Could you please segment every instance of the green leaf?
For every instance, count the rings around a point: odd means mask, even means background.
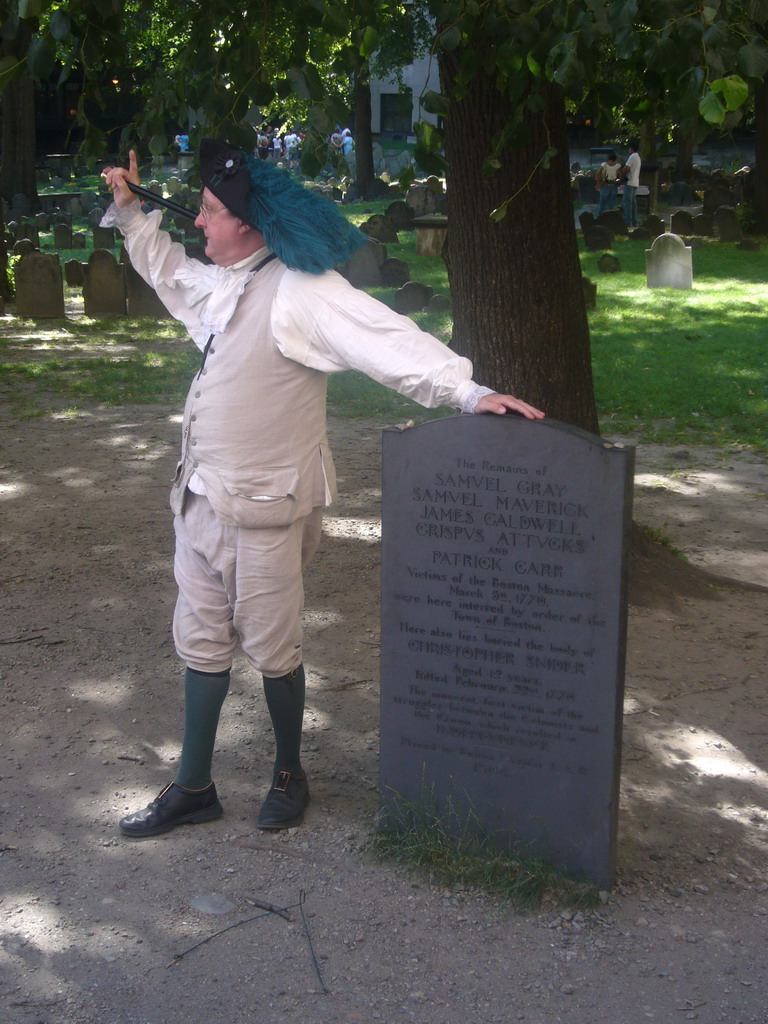
[[[416,179],[416,173],[414,167],[410,164],[401,169],[397,179],[400,189],[405,191],[413,184]]]
[[[461,30],[455,24],[445,31],[440,33],[438,37],[437,42],[442,49],[448,52],[455,50],[461,44],[462,38]]]
[[[440,116],[447,116],[449,108],[449,99],[445,95],[429,90],[423,96],[421,102],[422,107],[429,113]]]
[[[257,107],[266,107],[271,103],[275,96],[275,91],[271,83],[259,81],[255,81],[250,84],[248,93],[251,100]]]
[[[724,104],[715,93],[709,91],[699,100],[699,113],[707,122],[714,125],[718,125],[722,124],[726,113]]]
[[[499,222],[505,218],[512,196],[506,200],[498,207],[491,211],[490,216],[492,221]]]
[[[749,88],[746,82],[738,75],[730,75],[712,82],[710,87],[712,92],[721,94],[728,110],[733,111],[739,109],[747,100],[749,93]]]
[[[332,6],[328,5],[325,10],[322,26],[324,31],[337,38],[344,38],[349,34],[350,28],[349,22],[344,11],[337,5]]]
[[[364,31],[362,41],[360,47],[360,53],[366,59],[371,57],[371,55],[377,51],[380,45],[380,41],[379,34],[375,27],[371,26],[367,26]]]
[[[50,6],[50,0],[19,0],[18,5],[18,14],[21,19],[31,19],[40,17],[43,12]]]
[[[35,36],[30,44],[27,53],[27,69],[29,73],[35,80],[40,81],[46,80],[53,70],[55,59],[55,46],[50,36]]]
[[[53,38],[59,42],[65,42],[71,38],[71,22],[69,16],[62,9],[57,9],[52,12],[50,19],[50,31]]]
[[[763,41],[757,42],[753,41],[741,47],[738,52],[737,57],[738,67],[746,77],[762,80],[768,72],[768,47]]]
[[[0,91],[4,90],[8,84],[25,71],[26,67],[26,61],[10,56],[0,59]]]

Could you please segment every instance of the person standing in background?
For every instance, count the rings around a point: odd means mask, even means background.
[[[636,195],[639,182],[641,163],[641,158],[639,154],[639,142],[635,138],[628,142],[629,155],[625,164],[621,169],[621,175],[625,179],[623,203],[623,213],[625,225],[629,227],[637,227],[637,204]]]
[[[615,152],[610,152],[606,161],[601,164],[596,177],[596,185],[599,192],[599,200],[596,217],[599,217],[603,212],[613,210],[618,192],[618,185],[621,168]]]

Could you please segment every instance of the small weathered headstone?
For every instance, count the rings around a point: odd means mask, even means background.
[[[598,259],[598,269],[603,273],[617,273],[621,271],[621,265],[619,259],[614,255],[610,253],[605,253]]]
[[[127,259],[124,263],[126,292],[126,305],[128,317],[150,317],[156,319],[165,319],[169,317],[168,311],[159,298],[156,292],[138,273]]]
[[[36,251],[24,256],[18,263],[15,270],[16,298],[16,312],[18,316],[32,318],[62,318],[65,314],[62,273],[58,254],[43,254]]]
[[[80,261],[76,259],[70,259],[64,263],[64,276],[67,285],[71,287],[81,287],[84,282],[84,272],[83,270],[84,264]]]
[[[690,235],[694,229],[692,228],[693,217],[690,212],[683,210],[674,211],[671,217],[670,232],[679,235]]]
[[[416,281],[409,281],[396,291],[393,300],[393,308],[399,313],[406,315],[412,312],[416,312],[424,309],[432,296],[433,291],[431,287]]]
[[[656,237],[664,233],[666,229],[664,221],[661,218],[654,214],[649,214],[642,222],[640,226],[646,229],[650,232],[651,237]]]
[[[679,236],[671,233],[665,233],[655,239],[651,248],[646,251],[646,269],[647,287],[652,288],[666,288],[691,289],[693,285],[692,251]]]
[[[101,249],[93,252],[84,268],[84,281],[83,294],[85,315],[90,317],[119,316],[126,316],[126,293],[124,268],[109,250]]]
[[[387,256],[386,246],[370,238],[367,245],[357,251],[342,269],[344,276],[356,287],[360,288],[381,286],[381,267]]]
[[[629,232],[624,220],[622,210],[614,209],[615,210],[605,211],[593,222],[599,226],[603,226],[607,228],[615,235],[625,235]]]
[[[706,237],[714,237],[714,227],[713,220],[711,215],[702,213],[693,217],[691,227],[694,234]]]
[[[387,216],[394,226],[396,231],[413,230],[413,220],[414,216],[413,211],[409,205],[403,200],[398,200],[388,205],[385,212]]]
[[[93,237],[93,245],[95,249],[112,249],[115,245],[115,235],[113,227],[102,227],[99,225],[93,227],[92,231]]]
[[[721,206],[715,212],[713,218],[715,233],[721,242],[737,242],[742,240],[743,234],[741,227],[735,208],[732,206]]]
[[[20,222],[17,231],[17,239],[25,238],[31,240],[34,244],[36,248],[39,248],[39,231],[36,222],[32,220],[24,220]]]
[[[13,254],[16,256],[24,256],[37,251],[37,247],[31,239],[25,238],[21,238],[16,241],[13,246]]]
[[[436,213],[438,206],[436,193],[422,185],[412,185],[409,189],[406,195],[406,202],[412,209],[415,217],[420,217]]]
[[[427,303],[426,309],[438,312],[446,312],[452,309],[452,301],[450,296],[443,293],[436,293],[431,295]]]
[[[381,282],[384,287],[400,287],[411,279],[409,267],[406,261],[396,258],[388,258],[382,263],[381,270]]]
[[[54,235],[54,247],[58,250],[67,250],[73,248],[73,240],[72,229],[70,225],[65,223],[58,223],[54,225],[53,233]]]
[[[584,233],[595,224],[595,217],[593,212],[589,210],[585,210],[580,213],[578,217],[580,228]]]
[[[380,242],[397,244],[398,240],[397,232],[392,222],[384,214],[374,214],[364,222],[360,224],[360,230],[364,233]]]
[[[591,251],[596,251],[613,248],[613,234],[610,229],[603,225],[593,224],[584,231],[584,243],[586,248]]]
[[[553,421],[534,422],[511,416],[456,416],[429,422],[410,430],[385,429],[383,451],[380,787],[385,823],[395,828],[413,812],[436,815],[452,834],[478,833],[495,845],[542,858],[569,873],[609,887],[614,881],[626,620],[626,541],[631,518],[632,452],[603,442],[601,438]]]

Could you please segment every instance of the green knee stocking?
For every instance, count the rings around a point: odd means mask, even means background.
[[[229,687],[230,671],[219,673],[204,673],[187,668],[185,678],[185,723],[181,757],[175,782],[184,789],[199,790],[206,788],[211,783],[211,766],[220,712]]]
[[[303,665],[299,665],[294,671],[280,677],[263,677],[264,693],[275,736],[276,749],[275,760],[275,772],[286,771],[296,775],[303,774],[300,758],[300,754],[305,697],[305,675]]]

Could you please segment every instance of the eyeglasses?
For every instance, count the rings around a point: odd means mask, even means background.
[[[198,204],[198,214],[207,224],[212,218],[221,213],[229,213],[230,211],[224,206],[214,209],[212,209],[206,205],[204,200],[201,198]]]

